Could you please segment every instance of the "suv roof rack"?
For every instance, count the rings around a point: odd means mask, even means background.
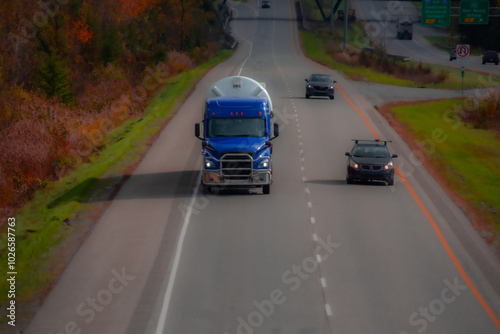
[[[378,143],[383,142],[385,146],[388,142],[393,142],[390,140],[383,140],[376,138],[378,139],[372,139],[368,140],[362,139],[352,139],[355,143],[356,144],[361,141],[364,142],[374,142]]]

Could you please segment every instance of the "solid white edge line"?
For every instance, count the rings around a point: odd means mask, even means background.
[[[164,329],[169,306],[172,294],[174,282],[176,277],[176,273],[180,262],[180,256],[188,225],[189,225],[191,215],[193,210],[192,210],[197,194],[199,186],[201,179],[201,171],[196,182],[197,182],[192,195],[190,204],[187,210],[184,220],[178,243],[176,249],[174,261],[170,274],[168,283],[167,287],[163,301],[162,308],[159,316],[158,323],[155,334],[161,334]]]

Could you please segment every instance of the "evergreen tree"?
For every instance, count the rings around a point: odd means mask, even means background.
[[[48,56],[42,62],[38,70],[38,75],[37,86],[47,94],[47,96],[51,98],[56,97],[61,98],[64,103],[70,103],[73,99],[73,93],[70,88],[70,82],[68,72],[64,64],[55,51],[52,50]]]
[[[120,55],[122,54],[123,50],[119,37],[117,28],[112,23],[108,26],[103,26],[102,41],[101,59],[105,65],[106,63],[112,62]]]

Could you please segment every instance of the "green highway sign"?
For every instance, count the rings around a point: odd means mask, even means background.
[[[461,0],[460,3],[459,20],[459,24],[488,24],[489,20],[489,0]]]
[[[450,26],[451,6],[451,0],[423,0],[421,10],[421,24],[431,26]]]

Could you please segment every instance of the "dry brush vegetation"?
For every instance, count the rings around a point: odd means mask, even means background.
[[[221,28],[217,18],[215,2],[207,0],[49,0],[36,2],[27,0],[5,0],[0,3],[0,218],[12,216],[18,208],[31,199],[35,191],[47,187],[83,162],[87,161],[102,148],[106,134],[132,117],[141,116],[148,100],[167,78],[190,69],[211,58],[220,49],[219,40]]]

